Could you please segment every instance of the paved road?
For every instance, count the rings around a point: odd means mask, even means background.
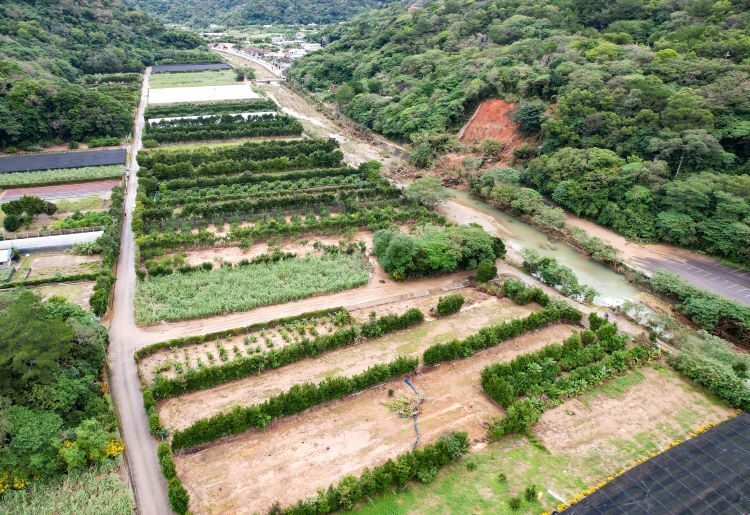
[[[655,254],[651,257],[635,257],[630,260],[638,267],[652,273],[659,269],[664,269],[680,276],[696,286],[720,294],[744,304],[750,305],[750,272],[730,267],[715,261],[706,260],[695,257],[683,256],[679,257],[665,256]]]
[[[72,234],[15,239],[0,240],[0,250],[15,248],[20,251],[29,250],[37,250],[51,248],[60,248],[69,247],[78,243],[92,242],[99,238],[103,233],[103,231],[92,231]]]
[[[110,345],[108,357],[111,373],[111,390],[120,418],[130,476],[135,494],[138,512],[145,515],[159,515],[172,513],[168,503],[167,486],[160,469],[156,455],[156,443],[150,434],[140,391],[140,383],[133,357],[136,346],[133,301],[136,281],[134,264],[135,256],[135,246],[131,223],[137,187],[137,153],[141,146],[141,136],[144,123],[143,113],[147,102],[150,68],[144,74],[141,99],[136,120],[136,127],[131,150],[131,165],[128,174],[126,200],[126,217],[121,236],[121,249],[114,292],[113,313],[110,324]]]

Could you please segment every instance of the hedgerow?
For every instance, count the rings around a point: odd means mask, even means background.
[[[146,128],[144,138],[160,143],[224,139],[243,137],[298,135],[302,133],[303,127],[297,119],[287,116],[266,115],[245,118],[241,116],[222,115],[196,118],[183,118],[171,120],[164,120],[150,125]]]
[[[111,196],[111,206],[108,212],[110,220],[106,225],[104,232],[97,240],[97,244],[101,250],[103,258],[102,271],[97,278],[92,295],[88,301],[95,315],[102,316],[107,312],[110,294],[115,281],[112,271],[119,255],[120,245],[120,235],[124,213],[124,204],[125,194],[122,186],[117,186],[112,189]]]
[[[188,513],[189,495],[177,475],[170,448],[166,442],[161,442],[157,448],[157,455],[163,475],[168,484],[168,498],[170,505],[176,514],[182,515]]]
[[[248,100],[235,101],[237,100],[206,103],[185,103],[169,104],[150,106],[146,109],[144,116],[147,119],[154,118],[178,116],[190,116],[265,111],[275,111],[279,108],[276,103],[269,99],[248,99]]]
[[[477,351],[497,345],[504,341],[530,331],[561,321],[573,323],[580,323],[582,316],[581,312],[564,302],[550,301],[542,310],[531,314],[524,319],[515,319],[508,322],[482,328],[479,332],[462,340],[456,340],[446,343],[433,345],[424,351],[423,358],[425,365],[432,365],[442,362],[469,357]]]
[[[316,140],[248,142],[238,145],[184,149],[168,149],[150,150],[139,153],[138,160],[141,168],[149,170],[157,164],[167,166],[186,163],[192,166],[228,161],[244,162],[249,161],[262,161],[277,158],[310,155],[316,152],[328,153],[338,150],[338,143],[334,140],[314,139]]]
[[[418,364],[418,359],[400,357],[390,363],[375,365],[360,374],[350,377],[336,377],[327,379],[319,384],[306,383],[296,385],[286,392],[270,398],[263,403],[247,407],[238,406],[226,413],[222,413],[198,421],[186,429],[175,432],[172,441],[172,449],[177,450],[211,442],[223,437],[240,433],[252,428],[262,430],[274,419],[299,413],[316,405],[340,398],[403,375],[415,371]]]
[[[626,348],[627,336],[618,334],[615,324],[603,321],[596,331],[587,330],[580,334],[575,333],[561,344],[549,345],[536,352],[522,355],[508,362],[488,366],[482,372],[481,384],[485,392],[496,402],[506,408],[506,417],[492,424],[490,431],[493,438],[499,438],[507,434],[516,432],[527,433],[544,410],[558,405],[566,399],[598,384],[611,375],[627,371],[659,355],[656,348],[638,344]]]
[[[372,469],[366,468],[359,477],[347,476],[341,479],[337,485],[332,485],[325,491],[320,490],[316,497],[300,501],[295,505],[280,510],[277,505],[271,512],[292,515],[320,514],[351,510],[358,502],[397,488],[404,489],[409,481],[432,482],[435,478],[439,469],[457,460],[468,452],[470,445],[467,432],[450,432],[440,437],[436,442],[400,455],[394,460],[390,459],[385,463]]]
[[[307,358],[313,358],[325,352],[353,344],[361,337],[374,338],[396,330],[404,329],[420,323],[424,320],[423,314],[415,307],[400,315],[387,315],[364,324],[360,327],[354,326],[343,328],[330,335],[323,335],[311,340],[305,339],[298,343],[289,344],[277,349],[247,357],[240,357],[223,364],[192,368],[174,378],[167,378],[157,375],[151,388],[155,399],[162,399],[179,395],[192,391],[209,388],[221,384],[261,373],[266,370],[277,368]]]

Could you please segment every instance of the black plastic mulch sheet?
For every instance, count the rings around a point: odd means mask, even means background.
[[[161,72],[172,72],[193,71],[216,70],[223,70],[231,68],[227,63],[193,63],[191,64],[181,64],[159,65],[154,65],[152,68],[152,72],[156,73]]]
[[[715,514],[750,514],[750,413],[742,414],[663,453],[626,472],[602,488],[566,510],[565,514]]]
[[[122,148],[86,151],[47,153],[0,157],[0,173],[55,169],[124,164],[126,156],[126,149]]]

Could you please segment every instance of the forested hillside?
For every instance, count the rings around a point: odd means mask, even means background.
[[[353,118],[387,136],[414,141],[417,156],[425,157],[446,147],[446,132],[454,133],[481,100],[498,96],[521,103],[515,116],[522,130],[540,142],[538,148],[525,149],[523,157],[535,159],[515,163],[524,168],[523,181],[568,209],[613,228],[628,236],[669,242],[700,249],[744,263],[750,263],[750,169],[750,3],[746,0],[610,0],[602,3],[579,0],[502,0],[487,2],[445,0],[410,9],[397,5],[358,17],[346,25],[329,28],[331,43],[323,50],[295,62],[289,77],[308,89],[333,98]]]
[[[324,0],[320,1],[310,0],[129,0],[130,3],[160,17],[166,21],[200,27],[206,27],[210,24],[221,24],[227,26],[236,26],[256,24],[302,24],[315,23],[320,24],[336,22],[347,19],[360,12],[381,7],[395,0]]]
[[[161,23],[141,12],[127,7],[119,0],[50,0],[30,1],[11,0],[0,3],[0,147],[16,146],[21,147],[56,141],[80,141],[93,136],[125,136],[131,127],[133,99],[123,92],[132,89],[121,86],[125,82],[138,81],[138,76],[93,77],[89,74],[107,74],[142,71],[145,65],[158,59],[165,60],[205,57],[207,53],[187,50],[201,48],[201,39],[188,33],[165,29]],[[111,81],[119,83],[119,87],[107,84]]]

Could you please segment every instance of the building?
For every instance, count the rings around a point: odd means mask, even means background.
[[[12,258],[12,249],[7,249],[5,250],[0,250],[0,268],[6,268],[11,266]]]

